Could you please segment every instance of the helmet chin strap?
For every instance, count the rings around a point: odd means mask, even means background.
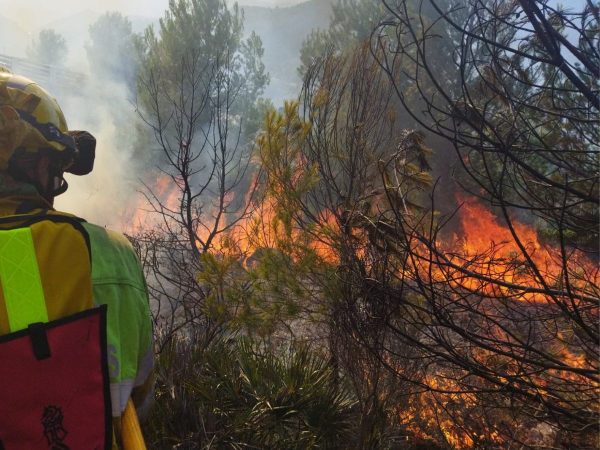
[[[13,178],[34,185],[40,196],[52,205],[55,197],[65,192],[68,188],[68,184],[64,177],[64,172],[59,161],[55,160],[44,166],[38,166],[39,162],[20,164],[16,161],[10,162],[9,173]]]
[[[51,165],[49,171],[46,185],[44,186],[40,179],[32,180],[37,190],[42,197],[52,205],[55,197],[64,193],[68,188],[68,184],[63,175],[63,171]]]
[[[61,174],[60,176],[52,177],[54,178],[50,181],[53,183],[51,193],[52,196],[55,197],[64,193],[68,188],[68,183]]]
[[[48,184],[43,191],[40,191],[41,195],[48,201],[52,204],[55,197],[64,193],[68,188],[68,184],[63,175],[63,171],[53,168],[50,171],[48,179]]]

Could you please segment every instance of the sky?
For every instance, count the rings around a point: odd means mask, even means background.
[[[25,31],[31,31],[36,30],[50,22],[82,11],[89,10],[97,12],[112,11],[116,10],[128,15],[137,15],[151,17],[160,17],[168,7],[168,0],[54,0],[50,1],[44,0],[0,0],[0,15],[10,19],[17,23]],[[279,6],[283,7],[302,2],[304,0],[239,0],[239,5],[253,5],[274,7]]]

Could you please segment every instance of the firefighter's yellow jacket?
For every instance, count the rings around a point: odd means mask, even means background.
[[[152,332],[147,289],[140,263],[129,241],[121,234],[84,222],[83,226],[89,237],[91,255],[92,293],[75,296],[48,295],[46,301],[49,321],[90,308],[94,304],[108,304],[107,338],[113,423],[117,440],[120,433],[120,418],[126,406],[127,400],[132,396],[140,414],[144,414],[151,402],[152,394],[152,371],[153,367]],[[33,186],[15,181],[6,173],[0,172],[0,218],[24,214],[63,214],[55,211],[37,192]],[[74,267],[80,264],[89,264],[89,255],[79,255],[73,252],[60,256],[61,249],[44,239],[42,231],[32,237],[37,240],[36,251],[51,253],[58,259],[62,258]],[[68,275],[63,267],[50,265],[42,278],[43,289],[51,294],[62,287],[59,280]],[[0,335],[10,332],[2,293],[0,289]],[[59,299],[70,298],[67,303]]]

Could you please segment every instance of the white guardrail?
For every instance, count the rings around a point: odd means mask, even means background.
[[[4,55],[0,55],[0,66],[8,69],[13,73],[27,77],[45,87],[50,86],[65,88],[80,86],[85,83],[86,79],[84,74],[62,68],[57,66],[36,63],[27,59]]]

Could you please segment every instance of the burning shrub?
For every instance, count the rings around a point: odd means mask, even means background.
[[[551,2],[532,0],[501,2],[470,0],[448,7],[432,0],[422,2],[418,10],[432,8],[439,14],[436,24],[446,24],[454,30],[450,38],[437,33],[415,14],[411,2],[387,4],[390,17],[373,36],[374,53],[393,85],[400,101],[412,117],[455,149],[461,169],[457,174],[460,186],[480,201],[458,194],[460,225],[453,230],[460,238],[452,239],[451,217],[407,213],[405,206],[392,201],[397,190],[389,189],[388,220],[372,221],[377,244],[402,259],[386,287],[399,314],[386,317],[386,323],[399,339],[414,347],[437,369],[422,380],[424,390],[441,399],[440,408],[456,395],[481,406],[466,419],[449,408],[441,415],[453,424],[447,435],[464,434],[455,446],[477,447],[482,436],[507,446],[511,440],[526,447],[594,448],[598,438],[597,422],[600,415],[598,349],[599,275],[597,261],[599,187],[597,167],[599,138],[597,120],[590,120],[599,110],[597,85],[590,82],[600,73],[598,46],[598,8],[589,2],[576,12],[553,6]],[[453,63],[441,70],[433,50],[438,45],[453,44]],[[415,91],[422,97],[417,105],[413,102]],[[438,197],[430,197],[433,211]],[[543,232],[546,241],[539,240],[538,229]],[[396,325],[400,322],[408,326],[408,332]]]

